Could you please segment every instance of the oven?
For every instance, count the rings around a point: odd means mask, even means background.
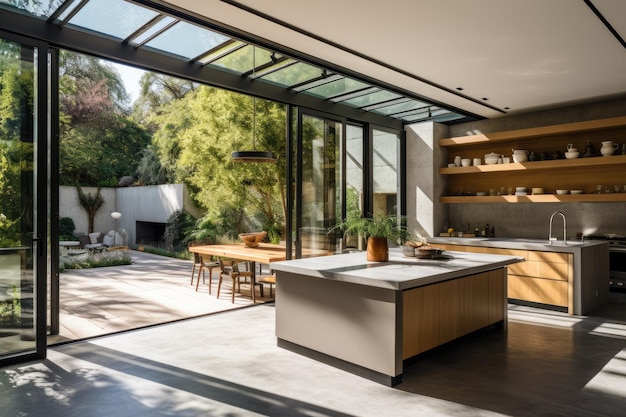
[[[594,236],[586,236],[586,239],[593,240],[604,240],[609,242],[609,269],[610,273],[609,280],[610,289],[621,289],[626,291],[626,236],[607,234],[608,235]]]
[[[626,239],[622,240],[611,240],[609,247],[609,260],[610,264],[609,268],[610,272],[610,284],[611,288],[620,288],[626,290]]]

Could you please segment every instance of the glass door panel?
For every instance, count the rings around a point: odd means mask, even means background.
[[[389,215],[401,215],[401,210],[399,198],[400,182],[400,171],[399,154],[400,140],[398,134],[387,132],[381,130],[373,129],[373,197],[373,214],[383,213]]]
[[[342,129],[342,123],[302,114],[301,130],[298,135],[301,139],[302,159],[301,176],[298,180],[301,188],[300,206],[301,220],[299,228],[299,238],[298,245],[302,250],[302,256],[307,256],[307,250],[319,250],[334,252],[336,244],[334,237],[328,233],[341,217],[340,181],[341,177],[341,162],[340,157]]]
[[[37,329],[37,292],[34,267],[37,263],[33,255],[35,230],[36,134],[35,111],[37,104],[36,86],[37,82],[37,52],[36,48],[0,38],[0,143],[0,364],[8,359],[37,353]]]

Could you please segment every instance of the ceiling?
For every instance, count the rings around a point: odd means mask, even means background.
[[[247,32],[257,38],[289,48],[296,54],[354,72],[421,97],[479,116],[491,118],[626,96],[626,2],[615,0],[436,0],[317,0],[313,2],[294,2],[290,0],[170,0],[163,3]]]

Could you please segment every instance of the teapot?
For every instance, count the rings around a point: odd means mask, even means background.
[[[528,157],[529,155],[528,151],[524,150],[516,150],[512,149],[512,156],[513,160],[515,163],[524,162],[528,161]]]

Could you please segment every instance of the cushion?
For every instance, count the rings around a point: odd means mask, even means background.
[[[88,235],[81,235],[78,237],[80,246],[84,248],[85,246],[86,245],[91,243],[90,239]]]
[[[99,232],[95,232],[93,233],[89,233],[90,242],[91,244],[95,244],[98,243],[98,237],[99,237],[101,233]]]
[[[102,243],[106,246],[112,246],[114,241],[114,237],[109,234],[107,234],[107,235],[103,237],[103,241]]]

